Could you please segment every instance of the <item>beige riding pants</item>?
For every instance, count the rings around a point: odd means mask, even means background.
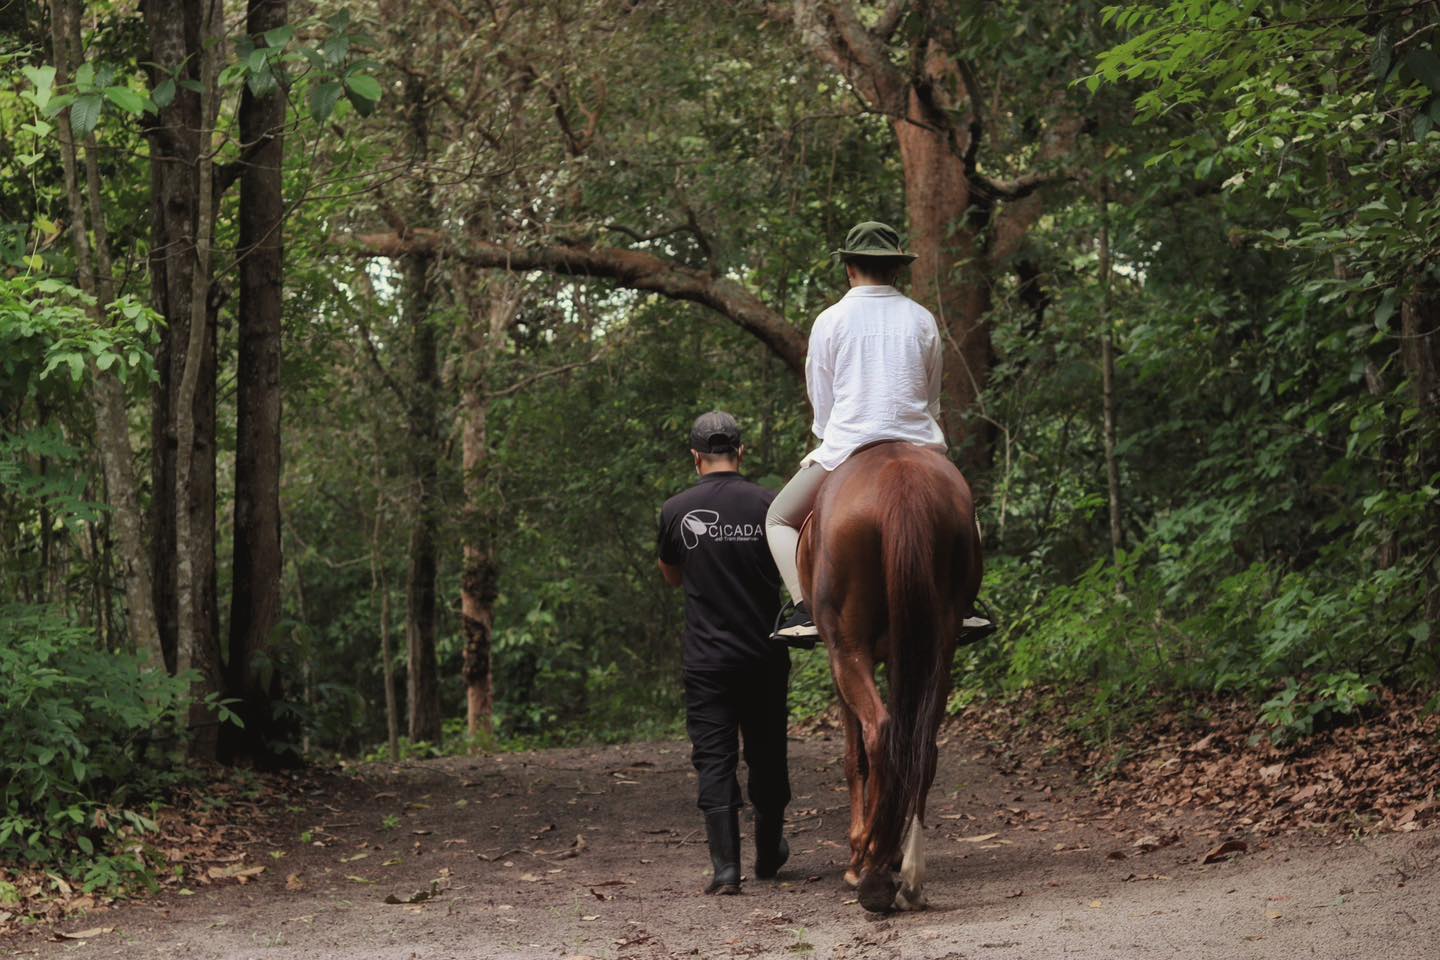
[[[828,472],[818,463],[804,460],[800,469],[776,496],[769,509],[766,520],[767,541],[775,563],[793,600],[798,603],[803,599],[797,560],[797,551],[801,527],[811,511],[817,493]]]

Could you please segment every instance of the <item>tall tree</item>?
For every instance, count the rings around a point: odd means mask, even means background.
[[[270,651],[281,614],[281,402],[280,379],[284,265],[283,130],[286,120],[286,91],[275,71],[257,74],[242,92],[237,123],[244,154],[239,180],[237,418],[235,469],[234,553],[227,686],[245,727],[227,737],[227,751],[269,764],[283,758],[274,746],[286,739],[273,708],[283,695],[280,671],[274,669]],[[248,0],[246,29],[257,48],[269,46],[267,35],[288,23],[288,0]]]
[[[201,601],[206,592],[205,541],[213,535],[213,527],[199,523],[191,506],[194,497],[196,420],[184,412],[192,410],[206,374],[205,352],[213,347],[209,326],[209,293],[216,202],[212,140],[219,111],[218,45],[223,29],[223,7],[219,0],[204,0],[198,44],[200,110],[199,151],[196,157],[196,214],[192,255],[195,261],[191,279],[189,328],[184,342],[175,344],[182,358],[177,392],[175,499],[172,506],[176,520],[177,670],[195,672],[195,695],[190,714],[193,731],[192,753],[203,758],[214,758],[219,734],[204,696],[217,689],[220,667],[214,632],[208,628]]]
[[[196,282],[200,168],[211,160],[202,155],[200,72],[202,51],[203,5],[179,0],[143,0],[142,9],[150,46],[151,87],[156,91],[157,111],[145,131],[150,146],[151,232],[149,263],[153,304],[165,319],[157,361],[159,377],[154,392],[151,425],[151,520],[155,602],[167,664],[173,671],[178,663],[179,622],[176,487],[177,453],[181,419],[191,435],[188,508],[195,616],[189,627],[200,650],[214,651],[203,659],[218,664],[218,610],[215,554],[217,309],[208,275]],[[192,319],[199,316],[204,327],[192,402],[182,409],[179,398]],[[201,290],[200,310],[193,301],[197,290]]]
[[[459,416],[462,441],[462,477],[463,501],[460,520],[463,556],[461,574],[461,615],[464,640],[462,670],[467,702],[467,730],[471,737],[492,732],[494,700],[492,645],[500,571],[497,555],[497,519],[489,477],[489,418],[496,360],[502,351],[522,299],[519,281],[501,273],[484,279],[461,273],[462,298],[465,308],[465,347]]]
[[[435,258],[427,251],[416,251],[403,258],[401,270],[402,322],[409,331],[411,366],[407,397],[408,449],[414,507],[407,574],[408,730],[411,741],[439,742],[442,731],[436,647],[437,614],[438,526],[439,393],[441,388],[436,327],[432,313],[437,298]],[[404,108],[416,178],[409,186],[407,206],[413,222],[433,222],[436,215],[425,167],[430,149],[430,115],[433,95],[423,75],[411,74],[404,79]]]
[[[157,666],[162,662],[160,635],[153,599],[150,565],[144,542],[143,525],[124,390],[115,374],[97,370],[94,381],[96,436],[112,507],[125,586],[128,630],[135,649],[148,655]],[[81,287],[93,300],[92,312],[97,326],[105,326],[107,309],[114,298],[114,274],[102,198],[93,122],[83,136],[77,136],[71,109],[57,117],[66,195],[70,212],[72,241]],[[55,0],[51,7],[51,32],[57,84],[70,84],[83,58],[79,4],[73,0]],[[82,185],[79,145],[84,140]]]

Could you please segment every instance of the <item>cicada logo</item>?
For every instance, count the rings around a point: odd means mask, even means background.
[[[713,510],[697,509],[686,514],[682,519],[682,539],[687,549],[693,549],[697,547],[701,537],[708,535],[715,536],[714,529],[719,520],[719,513]]]
[[[763,538],[763,526],[757,523],[721,523],[718,511],[703,509],[696,509],[686,514],[681,520],[682,539],[687,549],[695,549],[705,536],[715,541],[755,541]]]

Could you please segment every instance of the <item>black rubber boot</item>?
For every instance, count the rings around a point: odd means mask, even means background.
[[[713,878],[704,891],[705,894],[733,895],[740,893],[740,846],[738,809],[723,808],[718,810],[708,811],[705,815],[706,831],[713,869]]]
[[[783,813],[768,814],[757,810],[754,816],[754,829],[756,848],[755,873],[756,879],[772,879],[787,861],[790,853],[789,846],[782,833],[784,821]]]

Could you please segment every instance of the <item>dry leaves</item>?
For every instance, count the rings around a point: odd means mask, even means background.
[[[87,940],[113,932],[114,927],[97,927],[73,932],[55,931],[54,939],[58,941],[73,940]]]
[[[1221,862],[1229,859],[1230,855],[1237,853],[1243,853],[1248,851],[1248,844],[1243,840],[1232,839],[1219,844],[1204,855],[1202,862],[1206,864]]]

